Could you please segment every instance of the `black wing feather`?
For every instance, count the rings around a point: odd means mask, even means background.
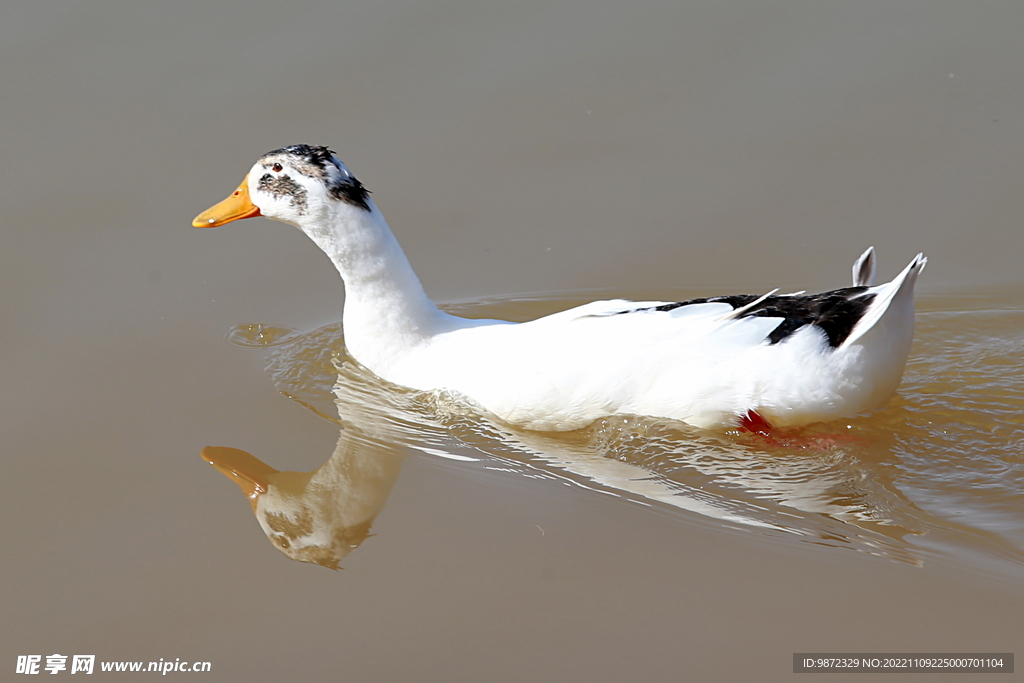
[[[633,309],[637,312],[652,310],[666,312],[688,305],[704,303],[727,303],[735,310],[749,305],[760,299],[758,303],[742,313],[739,317],[765,317],[782,318],[783,322],[768,336],[769,344],[779,343],[806,325],[818,326],[825,334],[831,347],[836,348],[845,341],[858,321],[863,317],[876,295],[867,286],[845,288],[811,295],[765,296],[745,294],[700,298],[643,309]]]

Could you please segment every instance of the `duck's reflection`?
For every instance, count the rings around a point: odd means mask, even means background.
[[[929,526],[926,516],[893,485],[894,456],[883,435],[873,434],[870,445],[832,432],[803,434],[799,443],[773,443],[754,437],[709,434],[680,425],[634,418],[613,418],[569,434],[547,434],[515,430],[485,418],[455,395],[423,394],[388,386],[346,357],[337,325],[296,336],[272,352],[268,369],[279,391],[326,417],[335,412],[341,430],[337,446],[323,466],[309,473],[277,471],[246,452],[217,446],[204,449],[203,457],[243,488],[268,539],[291,559],[333,567],[366,538],[398,475],[403,453],[411,449],[462,460],[475,460],[478,469],[511,471],[534,477],[558,478],[641,503],[687,510],[725,523],[798,538],[817,544],[850,548],[915,564],[922,560],[906,537],[922,533]]]
[[[870,444],[845,443],[829,432],[796,434],[785,444],[767,441],[755,435],[713,434],[676,424],[637,418],[617,418],[602,421],[571,436],[508,431],[499,434],[506,447],[515,442],[530,462],[584,484],[614,491],[634,501],[682,509],[727,523],[760,529],[761,533],[794,535],[811,543],[853,549],[919,565],[922,559],[906,538],[925,532],[927,515],[904,496],[892,481],[893,455],[878,438]],[[495,451],[476,436],[479,450]]]
[[[342,559],[356,548],[369,536],[372,523],[383,508],[400,470],[402,457],[398,452],[391,452],[384,446],[374,447],[366,440],[354,438],[349,431],[343,429],[335,450],[323,465],[312,472],[278,471],[249,453],[235,448],[210,446],[203,449],[202,457],[239,486],[249,501],[261,527],[273,545],[294,560],[317,564],[337,570]]]

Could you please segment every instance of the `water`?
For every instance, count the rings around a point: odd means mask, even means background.
[[[1007,652],[1018,648],[1022,608],[1020,446],[1024,137],[1024,5],[929,2],[830,4],[800,2],[476,3],[453,1],[145,3],[11,1],[0,29],[0,117],[5,135],[0,198],[0,451],[4,473],[0,566],[0,664],[9,674],[19,655],[95,654],[100,661],[211,661],[205,680],[564,681],[790,680],[792,652]],[[917,339],[900,396],[876,414],[773,442],[631,418],[560,436],[517,433],[483,420],[455,401],[436,401],[381,386],[339,360],[342,290],[333,268],[304,236],[259,218],[202,232],[188,226],[193,216],[230,192],[259,154],[292,143],[329,144],[371,191],[432,298],[468,314],[524,319],[597,297],[682,298],[736,292],[824,290],[847,284],[852,259],[874,244],[884,279],[922,250],[930,261],[919,282]],[[282,491],[349,491],[348,504],[291,518],[286,500],[259,524],[239,490],[199,457],[207,446],[241,449],[281,472]],[[337,571],[288,558],[313,559],[311,528],[335,528]]]

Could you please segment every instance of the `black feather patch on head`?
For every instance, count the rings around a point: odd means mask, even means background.
[[[266,168],[277,162],[286,163],[307,177],[320,179],[326,183],[328,191],[333,198],[370,211],[368,200],[369,192],[359,181],[340,165],[334,152],[325,146],[314,146],[302,144],[285,147],[272,151],[263,156],[261,162]],[[334,167],[339,173],[332,173],[329,167]]]
[[[285,161],[299,172],[313,178],[327,178],[329,174],[327,169],[329,165],[338,168],[333,152],[329,148],[321,146],[299,145],[293,145],[272,151],[263,156],[261,160],[264,166],[268,166],[277,161]]]
[[[268,193],[277,198],[287,196],[291,198],[291,203],[296,209],[299,214],[305,214],[307,207],[307,191],[287,175],[276,176],[268,173],[259,178],[258,189]]]
[[[357,206],[367,211],[371,211],[368,202],[369,191],[364,187],[360,181],[353,176],[349,176],[342,178],[328,188],[331,196],[338,200]]]

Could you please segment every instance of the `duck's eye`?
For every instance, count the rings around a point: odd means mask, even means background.
[[[283,166],[279,163],[274,163],[271,169],[275,172],[279,172],[283,170]]]

